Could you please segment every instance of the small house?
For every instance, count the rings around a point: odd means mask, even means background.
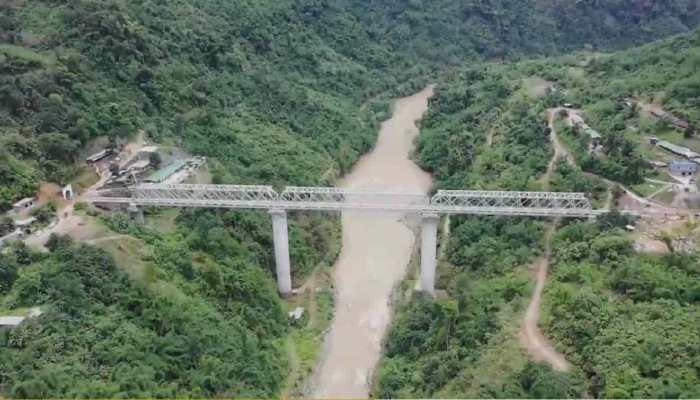
[[[29,218],[15,221],[15,227],[23,232],[28,232],[31,228],[32,225],[37,221],[37,217],[31,217]]]
[[[177,160],[166,167],[159,170],[151,174],[142,180],[146,183],[153,183],[155,184],[162,183],[174,174],[182,169],[187,166],[187,160]]]
[[[700,158],[700,154],[697,153],[685,147],[676,145],[667,141],[662,140],[657,142],[657,145],[663,149],[676,155],[684,157],[688,159]]]
[[[662,161],[652,160],[651,161],[647,161],[648,164],[655,169],[664,168],[668,167],[668,163]]]
[[[665,119],[670,124],[676,128],[683,130],[690,128],[689,122],[677,117],[670,113],[663,111],[651,111],[651,114],[660,119]]]
[[[691,176],[696,174],[698,169],[698,164],[690,161],[682,160],[673,160],[669,165],[669,170],[671,174],[682,176]]]
[[[65,200],[69,201],[73,199],[74,197],[74,192],[72,186],[72,184],[69,184],[64,187],[63,187],[61,192],[64,199]]]
[[[101,151],[90,156],[86,159],[87,164],[92,164],[97,162],[111,155],[112,151],[111,149],[105,149]]]
[[[32,197],[28,197],[21,200],[13,204],[13,209],[16,213],[20,213],[31,209],[35,207],[36,203],[36,199]]]

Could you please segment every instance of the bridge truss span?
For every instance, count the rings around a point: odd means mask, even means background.
[[[403,211],[415,211],[419,212],[429,207],[430,200],[428,196],[420,193],[395,191],[381,191],[365,189],[320,188],[313,187],[287,187],[281,194],[280,199],[290,209],[335,210]]]
[[[593,210],[589,198],[583,193],[478,191],[440,191],[431,198],[421,193],[359,189],[347,189],[324,187],[287,187],[280,194],[270,186],[154,184],[143,184],[129,188],[101,191],[88,195],[88,201],[95,203],[118,203],[142,206],[259,209],[338,211],[363,211],[490,215],[588,217],[599,214],[606,210]]]
[[[581,193],[476,191],[439,191],[431,198],[421,193],[390,191],[308,187],[287,187],[280,193],[270,186],[157,184],[143,184],[132,187],[110,189],[87,193],[86,200],[92,203],[119,204],[128,205],[128,211],[142,223],[144,219],[142,206],[167,207],[218,208],[241,209],[268,209],[272,219],[278,289],[284,295],[292,294],[288,237],[287,210],[395,212],[420,214],[422,222],[421,257],[421,290],[430,293],[434,291],[436,260],[438,214],[456,214],[555,217],[593,217],[608,210],[594,210],[588,197]]]
[[[597,215],[600,211],[593,210],[589,197],[582,193],[536,192],[481,191],[453,191],[441,190],[431,198],[431,205],[436,212],[464,214],[501,215],[583,217]]]

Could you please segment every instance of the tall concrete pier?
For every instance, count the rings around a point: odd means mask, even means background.
[[[292,292],[292,285],[290,263],[288,237],[288,228],[287,215],[285,211],[273,209],[268,212],[272,218],[274,247],[275,254],[278,289],[281,295],[290,295]]]
[[[432,294],[434,293],[436,269],[437,236],[437,232],[439,220],[439,215],[435,213],[426,213],[422,215],[421,252],[421,256],[420,287],[421,291]]]
[[[138,224],[143,225],[145,224],[145,220],[143,208],[139,206],[134,203],[131,203],[127,209],[128,212],[132,219],[134,219],[137,223]]]

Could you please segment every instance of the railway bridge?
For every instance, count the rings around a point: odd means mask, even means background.
[[[589,197],[582,193],[483,191],[438,191],[432,198],[424,194],[395,191],[357,190],[324,187],[287,187],[280,192],[269,186],[156,184],[140,184],[133,187],[101,190],[88,193],[84,199],[94,204],[123,204],[138,220],[143,221],[143,207],[176,207],[199,208],[250,209],[268,210],[272,219],[278,291],[284,296],[292,293],[291,271],[288,240],[287,211],[311,211],[334,212],[350,211],[413,214],[421,215],[421,258],[420,289],[425,292],[434,293],[437,244],[437,230],[440,214],[457,214],[505,216],[592,218],[608,211],[593,209]]]

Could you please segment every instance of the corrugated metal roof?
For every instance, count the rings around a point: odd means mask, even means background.
[[[697,165],[695,162],[686,160],[672,160],[669,165],[672,167],[679,167],[683,166],[688,167],[697,167]]]
[[[667,150],[677,154],[682,155],[688,158],[695,158],[700,157],[700,154],[697,153],[685,147],[676,145],[667,141],[658,141],[657,145]]]
[[[20,200],[13,204],[13,207],[23,207],[34,202],[35,200],[36,199],[32,197],[28,197]]]
[[[164,181],[170,176],[182,168],[187,164],[187,160],[178,160],[166,167],[155,172],[144,179],[144,181],[149,182],[159,183]]]

